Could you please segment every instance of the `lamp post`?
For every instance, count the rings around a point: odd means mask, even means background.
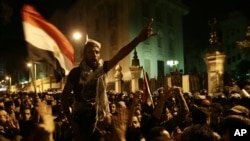
[[[28,62],[30,63],[27,63],[27,67],[29,68],[29,82],[32,81],[32,63]]]
[[[6,79],[8,82],[9,80],[9,89],[11,92],[11,82],[12,80],[10,76],[6,76],[5,80]]]
[[[6,76],[6,80],[9,81],[9,86],[11,86],[11,81],[12,81],[10,76]]]
[[[82,37],[82,33],[79,31],[75,31],[72,35],[75,45],[75,53],[76,51],[75,55],[75,59],[76,57],[75,61],[76,65],[77,63],[78,65],[81,59],[81,57],[79,53],[80,52],[82,51],[80,49],[81,45],[80,43],[83,43],[81,41]]]
[[[31,80],[28,80],[32,82],[30,83],[33,83],[35,94],[36,92],[36,81],[35,83],[36,79],[36,64],[34,65],[34,69],[33,67],[33,63],[29,63],[31,62],[27,63],[27,66],[29,69]]]

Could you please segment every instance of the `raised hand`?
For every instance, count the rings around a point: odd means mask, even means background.
[[[160,88],[159,92],[160,90],[160,93],[159,94],[161,99],[165,100],[170,97],[173,96],[174,88],[172,87],[168,88]]]
[[[181,94],[182,92],[182,88],[180,87],[174,86],[173,89],[174,94]]]
[[[159,33],[154,33],[152,27],[151,27],[153,20],[153,18],[149,19],[149,20],[146,25],[141,31],[137,37],[140,41],[143,41],[153,36],[158,34]]]
[[[10,129],[14,130],[12,129],[20,130],[19,124],[18,120],[11,118],[10,117],[6,123],[6,128]]]
[[[119,141],[124,141],[125,139],[127,126],[128,114],[128,109],[126,108],[118,108],[117,110],[117,114],[112,116],[112,123],[113,131],[115,131],[111,134],[116,134],[111,136],[115,137],[112,139],[117,138],[114,140]]]
[[[55,129],[54,120],[55,117],[52,115],[52,111],[51,107],[42,102],[40,102],[36,108],[36,109],[39,114],[39,115],[42,119],[42,123],[39,123],[39,127],[42,128],[49,133],[52,133],[54,130]]]

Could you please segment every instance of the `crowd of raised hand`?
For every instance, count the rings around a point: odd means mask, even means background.
[[[153,103],[150,105],[142,102],[142,95],[143,91],[138,91],[134,93],[122,93],[118,94],[111,91],[107,92],[110,103],[110,113],[104,121],[98,124],[97,129],[102,135],[100,140],[105,141],[157,141],[196,141],[200,140],[215,141],[225,141],[233,140],[238,137],[233,136],[236,128],[250,129],[249,109],[250,105],[250,98],[240,96],[237,92],[232,92],[230,96],[218,95],[215,97],[210,97],[203,93],[194,94],[188,93],[183,93],[181,87],[173,87],[166,89],[160,88],[152,94]],[[0,140],[13,141],[32,141],[36,140],[47,141],[69,141],[73,140],[74,134],[64,114],[61,109],[60,100],[60,93],[56,93],[56,95],[45,93],[36,94],[32,93],[20,93],[16,94],[1,93],[0,102]]]

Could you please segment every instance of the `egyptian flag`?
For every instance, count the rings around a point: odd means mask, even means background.
[[[154,109],[154,105],[151,91],[149,85],[149,79],[147,74],[148,73],[144,71],[144,68],[143,70],[143,89],[142,100],[142,104],[148,104],[148,106],[152,106]]]
[[[29,59],[35,62],[46,62],[52,66],[54,70],[54,72],[57,82],[61,80],[63,76],[68,75],[69,71],[74,67],[74,49],[70,43],[66,38],[55,26],[50,23],[44,18],[41,15],[33,6],[29,5],[24,5],[21,12],[22,14],[22,18],[23,28],[25,40],[27,44],[28,55]]]

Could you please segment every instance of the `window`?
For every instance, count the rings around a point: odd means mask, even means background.
[[[158,75],[160,75],[164,76],[164,61],[159,60],[158,59],[157,64]]]

